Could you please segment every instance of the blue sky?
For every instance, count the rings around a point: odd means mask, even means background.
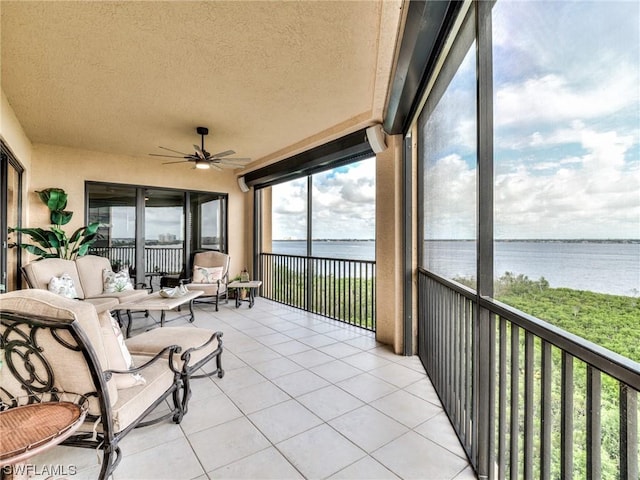
[[[498,1],[493,10],[494,80],[495,232],[497,238],[640,238],[640,20],[640,3],[635,1],[615,2],[512,2]],[[432,178],[429,202],[434,205],[432,238],[473,238],[475,234],[475,109],[464,108],[440,123],[435,130],[445,139],[445,145],[435,147],[427,172]],[[443,102],[459,106],[474,102],[475,60],[472,52],[461,67]]]
[[[314,228],[313,237],[319,239],[375,239],[375,160],[374,158],[314,175],[313,180],[313,224]],[[306,231],[307,179],[306,178],[273,186],[273,239],[306,239]]]

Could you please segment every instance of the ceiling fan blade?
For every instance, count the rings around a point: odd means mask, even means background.
[[[167,155],[157,154],[153,154],[151,153],[148,155],[153,156],[168,158],[185,158],[187,157],[181,156]]]
[[[165,165],[170,164],[187,163],[189,162],[187,161],[183,160],[181,161],[165,162],[162,163]]]
[[[229,150],[221,152],[211,155],[210,158],[219,158],[235,154],[236,152],[232,150]]]
[[[212,168],[216,170],[220,171],[224,170],[217,164],[213,163],[210,164],[211,168]]]
[[[196,151],[195,155],[193,155],[193,156],[203,160],[207,160],[207,157],[204,152],[201,148],[194,144],[195,145],[193,145]]]
[[[184,156],[189,154],[182,152],[165,147],[160,146],[157,148],[159,148],[183,155]]]

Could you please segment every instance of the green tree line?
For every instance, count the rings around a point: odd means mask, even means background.
[[[635,361],[640,361],[640,300],[636,297],[619,296],[562,288],[551,288],[545,279],[532,280],[523,275],[517,275],[507,272],[495,282],[495,298],[500,301]],[[603,479],[620,479],[620,414],[619,381],[602,374],[600,418],[601,422],[601,474]],[[573,479],[586,479],[587,443],[587,365],[576,359],[574,363],[573,384],[573,441]],[[560,433],[562,388],[561,383],[561,350],[554,347],[552,351],[552,399],[551,478],[561,478],[560,465],[561,440]],[[524,426],[524,332],[520,328],[517,365],[511,365],[511,345],[507,342],[506,368],[510,379],[514,374],[518,379],[518,412],[506,411],[508,423],[512,414],[517,415],[518,430],[514,432],[508,431],[506,445],[509,450],[511,433],[521,437]],[[541,440],[540,436],[541,418],[541,341],[537,338],[534,342],[534,433],[535,443],[533,469],[535,478],[539,478]],[[507,452],[507,459],[516,454],[521,467],[524,459],[523,442],[520,437],[518,452]],[[511,384],[507,381],[506,390],[509,406],[512,397]],[[475,286],[474,279],[455,279],[471,287]],[[510,338],[512,326],[507,322],[506,335]]]
[[[287,267],[276,266],[271,275],[270,287],[263,290],[263,296],[290,305],[371,330],[375,330],[375,278],[343,277],[338,277],[334,275],[313,275],[308,277],[305,271],[301,272]],[[309,297],[306,292],[311,292]]]
[[[640,298],[636,297],[612,295],[565,288],[551,288],[545,279],[531,280],[522,275],[514,275],[508,272],[497,281],[495,292],[496,299],[590,341],[640,363]]]

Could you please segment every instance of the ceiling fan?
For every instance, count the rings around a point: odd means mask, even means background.
[[[166,162],[163,164],[172,164],[194,162],[194,168],[201,169],[206,169],[213,168],[221,171],[222,167],[235,169],[244,167],[252,160],[249,158],[228,158],[237,152],[231,150],[224,151],[214,154],[212,154],[205,150],[204,143],[204,138],[208,133],[208,128],[204,127],[197,127],[196,131],[201,137],[201,146],[193,145],[195,152],[191,154],[185,153],[165,147],[159,146],[159,148],[175,153],[180,154],[180,156],[175,155],[151,154],[148,155],[169,158],[183,158],[179,161]]]

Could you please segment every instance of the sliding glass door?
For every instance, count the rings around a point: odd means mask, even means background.
[[[3,208],[0,212],[0,230],[1,234],[0,241],[0,292],[17,290],[21,288],[19,270],[21,249],[14,246],[18,239],[16,232],[8,235],[8,228],[20,226],[21,218],[22,168],[6,147],[2,145],[0,168],[0,204]]]
[[[192,234],[191,241],[192,250],[207,249],[226,251],[226,197],[222,197],[217,193],[189,192],[190,206],[190,211],[192,223],[190,230]]]
[[[144,257],[145,271],[154,274],[159,272],[178,273],[182,269],[183,257],[185,245],[185,194],[181,191],[161,189],[146,189],[144,197]]]
[[[104,183],[86,182],[87,222],[101,222],[100,237],[91,252],[109,258],[114,269],[127,268],[141,282],[153,280],[156,275],[181,273],[192,251],[200,249],[212,249],[227,252],[226,219],[227,193],[201,192]]]
[[[107,257],[111,260],[114,271],[126,267],[134,268],[135,263],[136,231],[136,187],[115,185],[95,184],[88,187],[88,223],[99,222],[100,224],[98,240],[94,244],[93,253]]]

